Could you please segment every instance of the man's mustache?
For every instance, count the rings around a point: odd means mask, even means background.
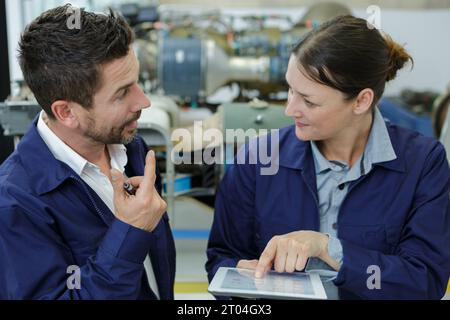
[[[136,117],[124,124],[124,128],[125,127],[140,119],[141,115],[142,112],[140,111],[136,116]]]

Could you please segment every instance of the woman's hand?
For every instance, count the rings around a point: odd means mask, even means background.
[[[255,277],[260,278],[271,269],[274,264],[275,270],[280,273],[285,272],[291,273],[295,271],[300,271],[304,269],[308,258],[313,257],[319,258],[328,264],[336,270],[339,270],[339,265],[336,261],[332,260],[328,253],[328,236],[319,232],[309,231],[299,231],[280,236],[276,236],[270,240],[262,254],[256,267]],[[249,266],[248,262],[243,265]]]
[[[257,266],[259,261],[257,260],[240,260],[237,265],[236,268],[242,269],[246,269],[255,270]]]

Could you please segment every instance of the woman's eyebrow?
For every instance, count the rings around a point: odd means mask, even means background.
[[[311,94],[309,94],[303,93],[293,89],[288,80],[287,81],[287,77],[285,80],[287,85],[297,93],[306,98],[313,97],[315,96]]]

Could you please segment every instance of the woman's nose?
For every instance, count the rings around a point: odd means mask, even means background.
[[[294,99],[290,99],[287,104],[286,108],[285,109],[285,115],[289,117],[294,117],[298,118],[302,117],[302,112],[301,112],[299,104],[292,100]]]

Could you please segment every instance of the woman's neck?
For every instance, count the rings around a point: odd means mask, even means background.
[[[327,160],[342,161],[346,163],[351,167],[361,156],[364,153],[365,147],[368,141],[374,118],[373,113],[369,113],[364,119],[351,127],[344,130],[337,136],[333,138],[317,142],[317,145],[322,154]]]

